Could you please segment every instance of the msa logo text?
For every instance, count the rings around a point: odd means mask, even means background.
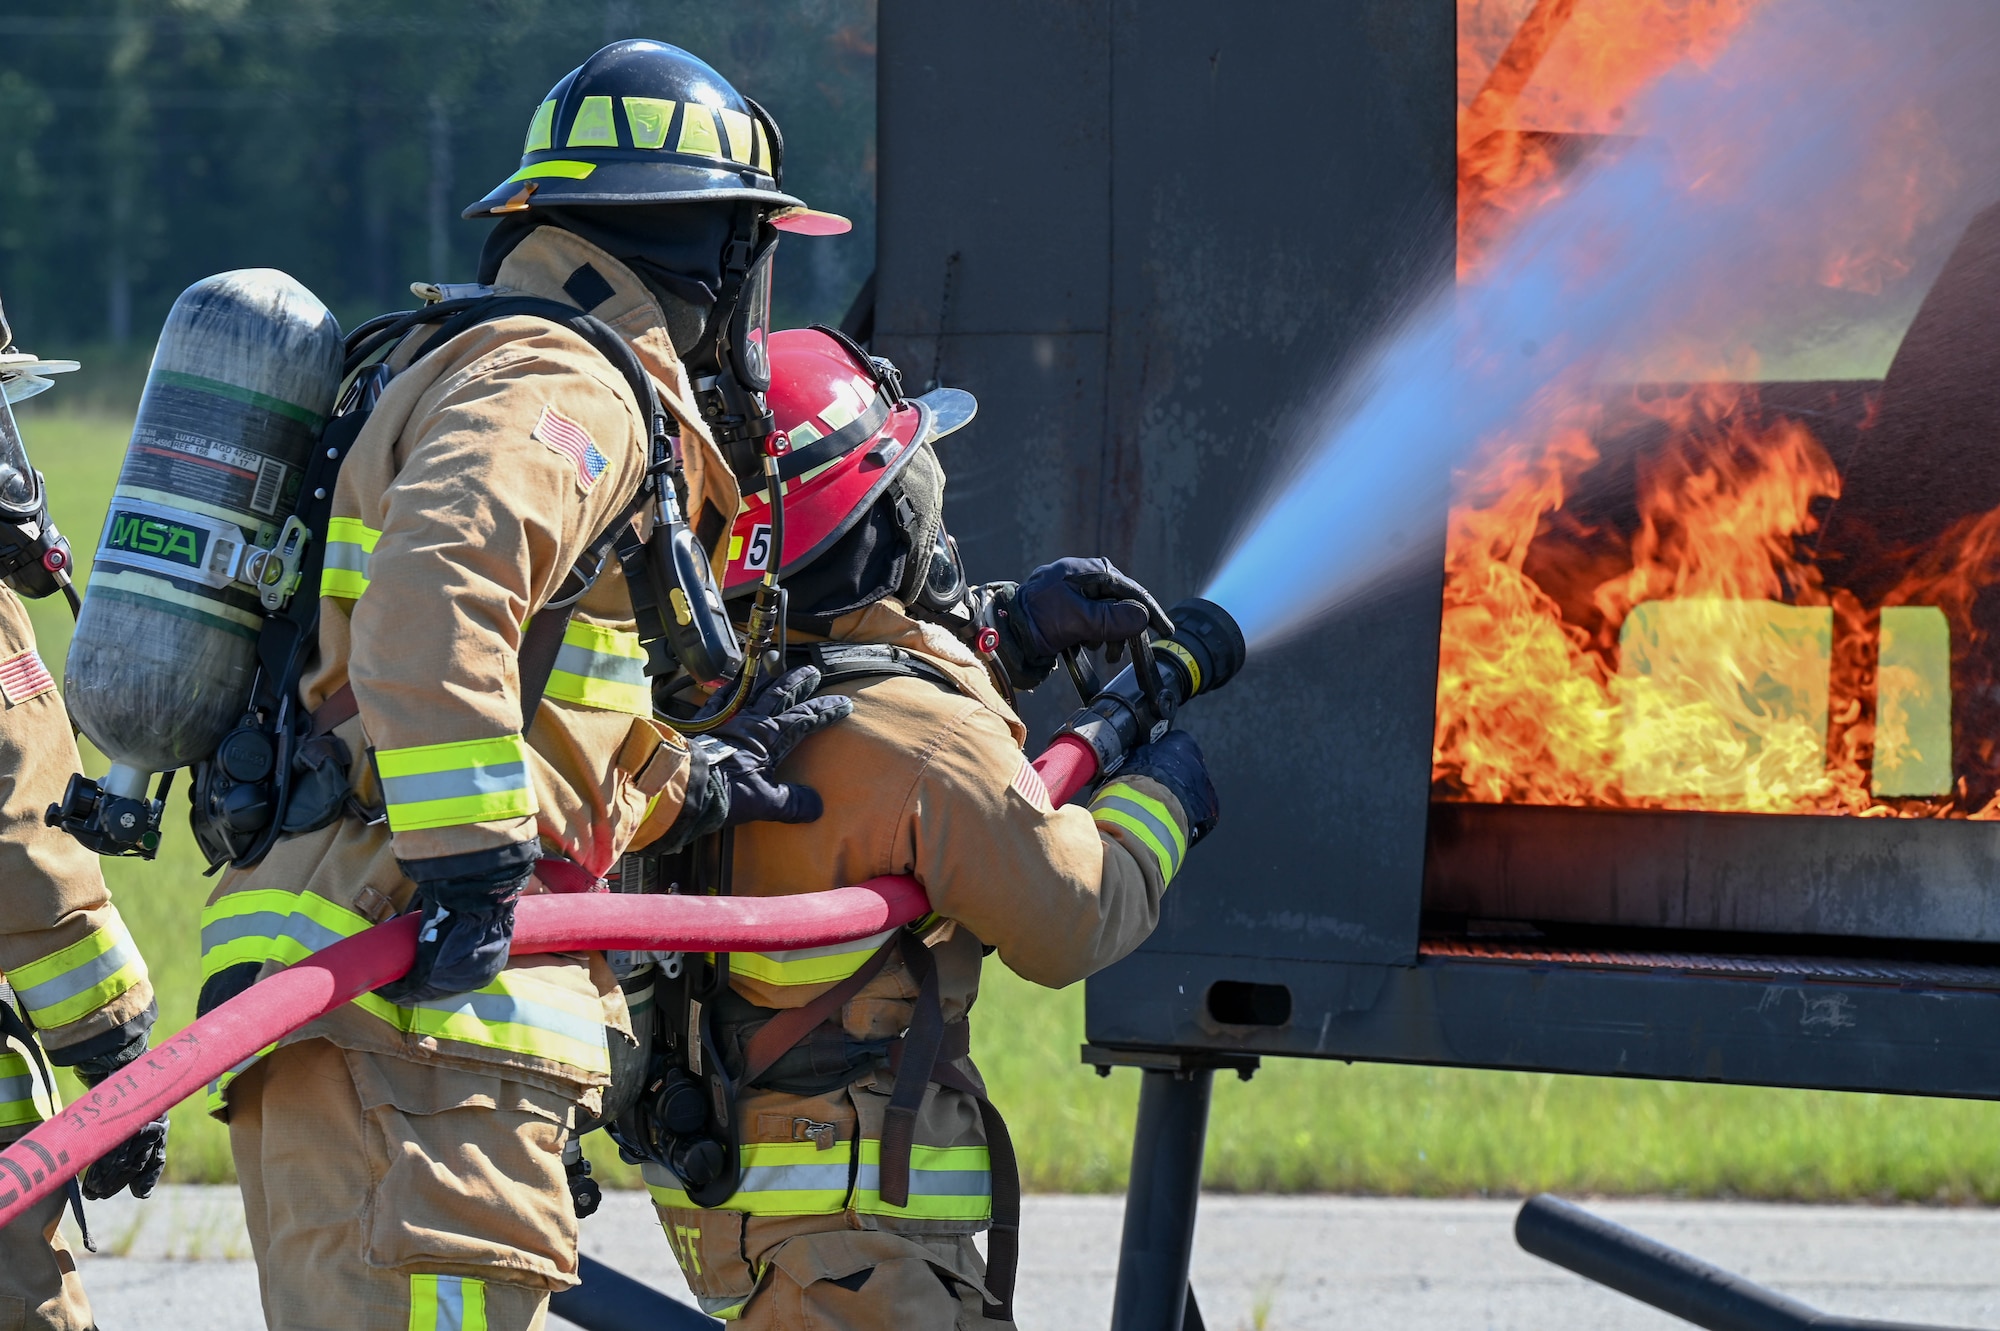
[[[135,513],[115,512],[106,546],[113,551],[145,555],[196,569],[200,569],[208,533],[198,528]]]

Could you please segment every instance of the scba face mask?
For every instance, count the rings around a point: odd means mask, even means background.
[[[70,581],[71,552],[67,541],[49,518],[45,484],[29,460],[18,426],[4,395],[0,395],[0,579],[24,597],[41,598],[63,591],[75,609],[76,597]]]
[[[700,409],[715,441],[737,477],[747,483],[759,475],[764,442],[773,433],[774,421],[765,397],[771,382],[769,334],[773,262],[779,233],[755,206],[740,205],[734,230],[723,254],[723,284],[701,340],[686,357]]]

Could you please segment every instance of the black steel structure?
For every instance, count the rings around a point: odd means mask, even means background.
[[[1830,1315],[1545,1194],[1527,1201],[1518,1213],[1515,1227],[1518,1244],[1526,1251],[1709,1331],[1949,1331],[1943,1328]]]
[[[1297,641],[1253,657],[1233,685],[1184,714],[1215,766],[1226,817],[1169,893],[1160,929],[1136,954],[1088,983],[1086,1060],[1141,1069],[1144,1081],[1114,1325],[1120,1331],[1181,1328],[1208,1087],[1217,1067],[1248,1073],[1259,1058],[1292,1055],[2000,1099],[2000,916],[1986,885],[2000,859],[2000,827],[1984,824],[1431,805],[1430,770],[1442,569],[1409,580]],[[946,446],[949,520],[975,576],[996,576],[1066,553],[1107,553],[1170,600],[1197,592],[1246,508],[1311,428],[1323,388],[1427,279],[1448,277],[1455,221],[1455,0],[1353,0],[1310,6],[1263,0],[883,0],[879,12],[879,205],[873,339],[920,388],[939,381],[977,393],[981,419]],[[1075,703],[1058,682],[1030,703],[1029,723],[1046,733]],[[1406,539],[1442,554],[1444,513],[1414,523]]]

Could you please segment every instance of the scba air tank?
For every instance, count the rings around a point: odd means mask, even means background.
[[[159,339],[67,658],[65,694],[76,724],[114,763],[103,784],[112,794],[143,798],[149,773],[175,770],[206,757],[241,718],[253,679],[257,636],[267,603],[275,609],[302,533],[288,525],[306,463],[338,393],[343,339],[332,313],[296,279],[272,269],[249,269],[220,274],[190,286],[175,302]]]

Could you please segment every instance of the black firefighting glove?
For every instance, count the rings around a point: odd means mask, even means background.
[[[1019,690],[1034,689],[1052,673],[1061,652],[1078,646],[1115,648],[1148,627],[1162,635],[1172,632],[1172,622],[1149,591],[1105,559],[1068,557],[1037,568],[1016,588],[1002,583],[993,588],[993,626],[999,631],[998,656],[1010,683]]]
[[[1144,776],[1166,788],[1181,806],[1190,826],[1189,841],[1190,846],[1213,830],[1219,820],[1219,801],[1198,743],[1189,732],[1173,730],[1154,742],[1137,748],[1117,771],[1115,777]]]
[[[136,1199],[148,1198],[160,1180],[165,1165],[169,1122],[163,1112],[85,1170],[79,1181],[84,1198],[101,1202],[128,1188]],[[94,1088],[146,1053],[149,1041],[143,1033],[129,1043],[110,1053],[76,1062],[73,1069],[86,1087]]]
[[[695,739],[693,746],[706,764],[710,786],[720,800],[719,818],[714,810],[706,818],[717,828],[756,821],[809,822],[820,818],[824,805],[817,791],[805,785],[777,780],[774,769],[808,736],[851,715],[852,699],[838,695],[814,698],[821,677],[817,667],[802,666],[759,684],[741,710],[716,730]]]
[[[408,909],[421,914],[415,961],[408,973],[374,991],[394,1004],[405,1006],[478,990],[491,983],[507,964],[515,920],[515,905],[533,873],[539,849],[533,841],[499,854],[479,857],[494,862],[471,873],[440,874],[440,870],[463,869],[470,856],[398,862],[418,888]]]

